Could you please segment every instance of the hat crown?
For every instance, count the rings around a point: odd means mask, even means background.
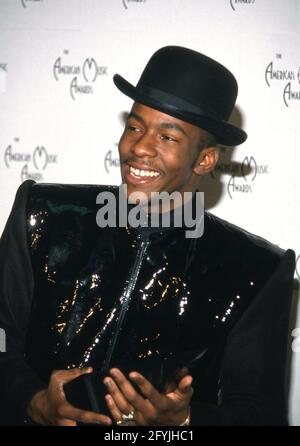
[[[238,88],[236,80],[232,73],[222,65],[209,57],[190,49],[177,46],[167,46],[160,49],[154,53],[148,62],[143,72],[137,85],[137,89],[144,88],[152,88],[169,94],[179,98],[221,120],[228,120],[235,104]]]
[[[118,89],[135,101],[167,114],[195,125],[209,132],[215,136],[218,143],[229,145],[237,145],[243,143],[247,138],[247,134],[240,128],[227,122],[235,104],[238,88],[236,80],[232,73],[222,65],[209,57],[190,49],[178,46],[166,46],[155,52],[148,62],[136,86],[134,86],[118,74],[114,75],[113,80]]]

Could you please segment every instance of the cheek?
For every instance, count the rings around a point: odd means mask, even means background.
[[[179,153],[178,155],[166,157],[164,161],[166,167],[169,171],[170,173],[172,172],[175,174],[182,176],[188,176],[192,173],[194,165],[195,160],[190,158],[183,153]]]
[[[125,134],[123,133],[119,141],[118,148],[120,156],[124,155],[127,151],[128,153],[128,147],[129,147]]]
[[[127,157],[128,155],[136,144],[138,140],[138,135],[124,131],[120,139],[118,147],[119,153],[122,158]]]

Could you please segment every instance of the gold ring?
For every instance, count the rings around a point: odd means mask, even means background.
[[[130,426],[132,421],[134,420],[134,410],[133,410],[128,414],[122,414],[122,419],[116,422],[117,425],[122,426]]]
[[[134,418],[134,410],[133,410],[128,414],[122,414],[122,420],[126,422],[128,421],[132,421]]]

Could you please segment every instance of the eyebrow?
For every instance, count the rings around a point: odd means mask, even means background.
[[[139,115],[132,111],[128,114],[127,119],[127,120],[131,118],[133,118],[141,122],[144,122],[143,118]]]
[[[158,123],[158,127],[169,129],[173,129],[178,131],[185,135],[187,138],[187,135],[184,129],[179,125],[175,123],[169,122],[163,122],[165,121]],[[142,117],[136,113],[132,111],[128,114],[127,119],[133,118],[143,123],[144,123],[144,121]]]
[[[188,136],[187,135],[183,128],[179,125],[174,123],[166,122],[161,122],[159,125],[159,127],[162,127],[168,129],[174,129],[182,133],[186,136]]]

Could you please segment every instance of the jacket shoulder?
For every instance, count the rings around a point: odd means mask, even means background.
[[[81,213],[85,210],[95,209],[96,205],[96,197],[101,192],[111,192],[115,194],[117,190],[117,186],[98,185],[78,184],[43,183],[34,183],[31,188],[29,196],[29,208],[47,208],[50,213],[57,214],[61,212],[72,211]]]
[[[267,270],[268,264],[272,270],[275,267],[286,252],[285,250],[267,240],[240,227],[207,212],[205,218],[205,231],[208,238],[218,251],[221,257],[226,257],[228,262],[237,262],[242,265],[245,261],[248,265],[252,263],[258,267],[265,265]]]
[[[118,187],[114,186],[44,183],[33,183],[29,191],[26,211],[27,229],[31,253],[35,253],[37,258],[40,249],[45,249],[49,240],[53,244],[61,247],[67,245],[71,248],[94,236],[97,237],[98,226],[96,225],[97,199],[98,194],[103,191],[116,193]]]
[[[197,269],[197,277],[201,276],[201,288],[207,295],[212,314],[213,325],[221,330],[232,327],[248,307],[256,298],[272,278],[277,277],[275,273],[279,271],[292,278],[295,253],[291,250],[286,251],[260,236],[251,233],[210,213],[205,213],[204,233],[199,242]]]

